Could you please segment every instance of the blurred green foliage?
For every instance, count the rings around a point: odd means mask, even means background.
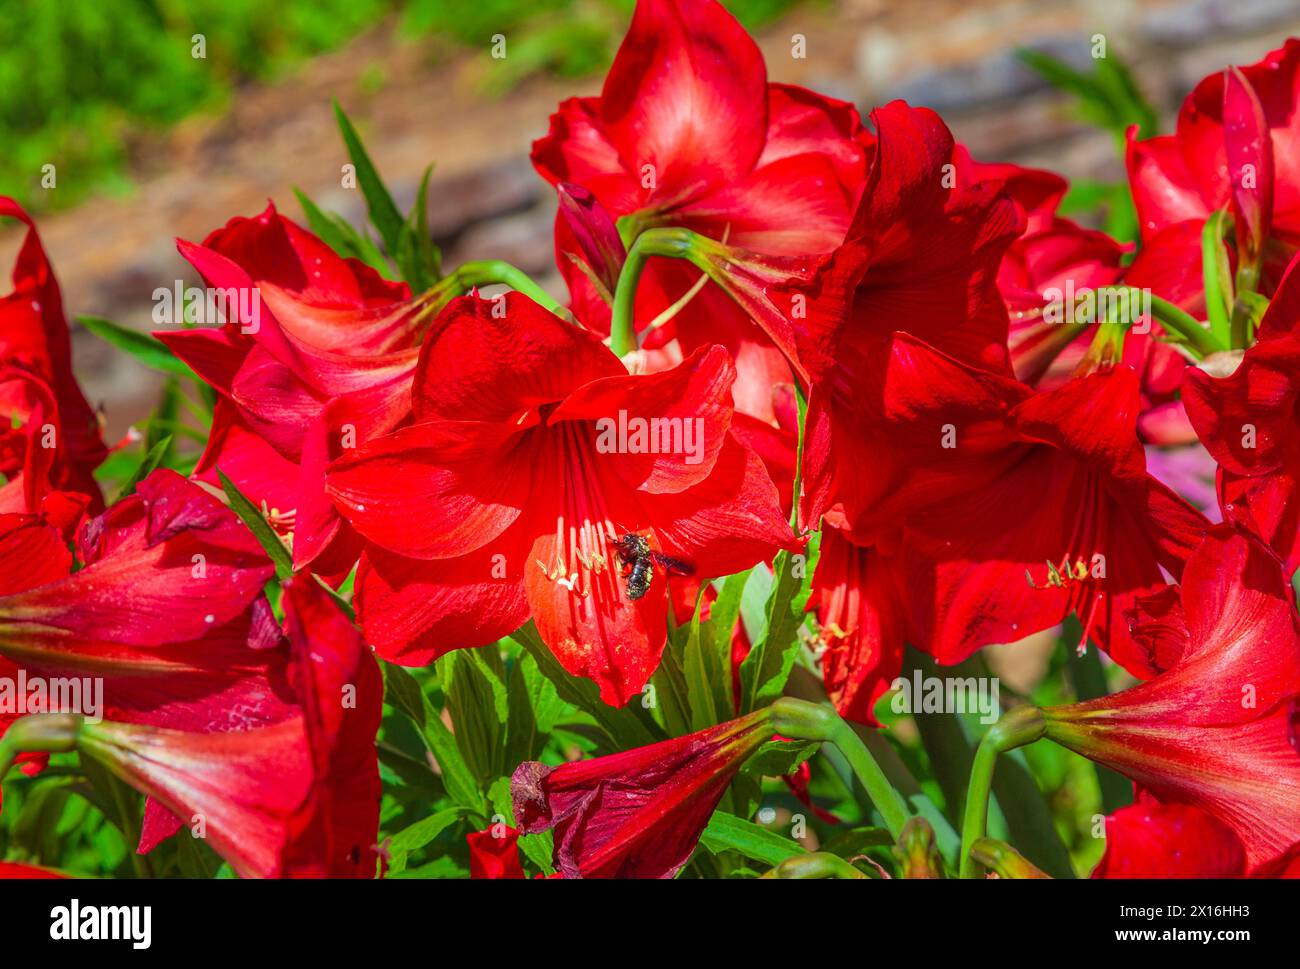
[[[196,112],[220,110],[239,83],[272,80],[311,56],[334,49],[391,14],[398,15],[405,36],[486,51],[494,33],[510,36],[509,56],[492,73],[486,89],[499,93],[540,70],[571,76],[598,72],[609,60],[630,16],[633,0],[269,0],[0,0],[0,194],[15,196],[34,209],[71,206],[95,191],[127,189],[126,169],[133,137],[164,130]],[[736,0],[728,4],[748,27],[762,24],[797,0]],[[59,191],[47,192],[41,186],[42,166],[55,164]],[[374,94],[382,78],[364,73],[357,86]],[[206,57],[193,56],[195,34],[204,36]]]
[[[65,206],[78,201],[91,186],[109,187],[120,178],[131,132],[164,129],[196,111],[220,106],[235,85],[247,79],[270,79],[308,55],[333,48],[388,12],[392,0],[154,0],[65,0],[37,3],[26,0],[0,0],[0,189],[0,194],[16,195],[36,204]],[[52,163],[61,175],[78,172],[47,195],[38,188],[42,166]],[[193,56],[195,34],[203,34],[206,57]]]

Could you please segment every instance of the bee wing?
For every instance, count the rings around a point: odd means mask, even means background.
[[[665,570],[673,574],[684,576],[693,575],[695,570],[693,565],[682,560],[656,552],[651,553],[652,558],[665,568]]]

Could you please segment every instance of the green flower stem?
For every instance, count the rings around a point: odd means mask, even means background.
[[[977,749],[971,771],[962,829],[962,844],[960,858],[960,878],[978,877],[978,863],[971,855],[971,849],[975,842],[986,835],[988,808],[994,769],[1000,754],[1036,741],[1045,735],[1046,723],[1041,710],[1032,706],[1021,706],[1006,712],[985,735]]]
[[[762,878],[783,879],[868,879],[867,875],[847,861],[833,854],[825,852],[815,852],[792,857],[782,862],[761,876]]]
[[[793,739],[831,743],[839,750],[862,785],[875,808],[880,812],[892,837],[897,842],[910,815],[905,800],[891,784],[875,759],[850,725],[837,715],[833,708],[784,696],[770,707],[772,729],[778,733]]]
[[[1219,210],[1208,218],[1202,232],[1202,272],[1209,329],[1217,349],[1228,349],[1231,344],[1231,327],[1229,307],[1233,298],[1231,292],[1224,293],[1224,285],[1232,286],[1228,257],[1223,243],[1226,233],[1232,228],[1232,220],[1225,210]]]
[[[570,314],[537,283],[519,269],[501,260],[485,260],[465,263],[452,272],[448,278],[435,285],[442,286],[450,284],[449,288],[457,290],[461,293],[467,292],[475,287],[496,284],[505,285],[528,297],[552,313],[570,320]]]
[[[81,715],[64,713],[29,715],[16,720],[0,739],[0,779],[2,779],[15,762],[21,752],[67,752],[76,748],[80,729],[83,721]]]
[[[1174,333],[1181,337],[1194,352],[1202,357],[1227,347],[1220,346],[1211,333],[1189,314],[1174,304],[1159,297],[1151,295],[1152,314],[1167,332]]]
[[[635,330],[635,298],[640,279],[647,260],[653,256],[691,259],[696,237],[695,233],[685,229],[669,228],[646,229],[637,236],[629,249],[617,282],[612,309],[610,347],[615,354],[622,358],[636,349],[638,345]]]
[[[1152,316],[1170,334],[1175,336],[1199,358],[1203,358],[1211,353],[1227,349],[1226,332],[1221,340],[1215,331],[1202,326],[1193,316],[1172,303],[1153,294],[1149,296]],[[1110,308],[1115,309],[1121,302],[1131,307],[1140,305],[1146,297],[1142,290],[1129,287],[1106,287],[1098,293],[1100,299],[1103,293]]]

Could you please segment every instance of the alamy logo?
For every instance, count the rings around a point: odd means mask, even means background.
[[[699,417],[688,418],[674,417],[669,418],[629,416],[626,410],[619,410],[617,418],[603,417],[596,420],[598,434],[596,445],[598,453],[643,454],[682,454],[687,465],[698,465],[704,460],[704,419]]]
[[[19,668],[15,677],[0,677],[0,716],[20,717],[32,714],[59,713],[78,713],[90,723],[99,723],[103,717],[103,679],[98,677],[55,677],[29,676],[25,669]]]
[[[148,949],[151,944],[151,906],[81,906],[78,899],[73,898],[68,906],[57,906],[51,910],[50,939],[58,941],[104,940],[115,941],[131,941],[134,949]]]
[[[890,702],[894,713],[947,713],[958,714],[979,713],[980,722],[987,725],[996,722],[1000,717],[999,682],[996,677],[922,677],[920,670],[914,670],[912,678],[896,677],[890,687],[897,692]]]

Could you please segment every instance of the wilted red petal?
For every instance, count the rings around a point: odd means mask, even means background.
[[[744,761],[773,735],[763,711],[699,732],[604,757],[552,767],[527,761],[515,770],[510,787],[521,834],[555,829],[555,864],[566,878],[671,878],[686,863],[714,809]]]

